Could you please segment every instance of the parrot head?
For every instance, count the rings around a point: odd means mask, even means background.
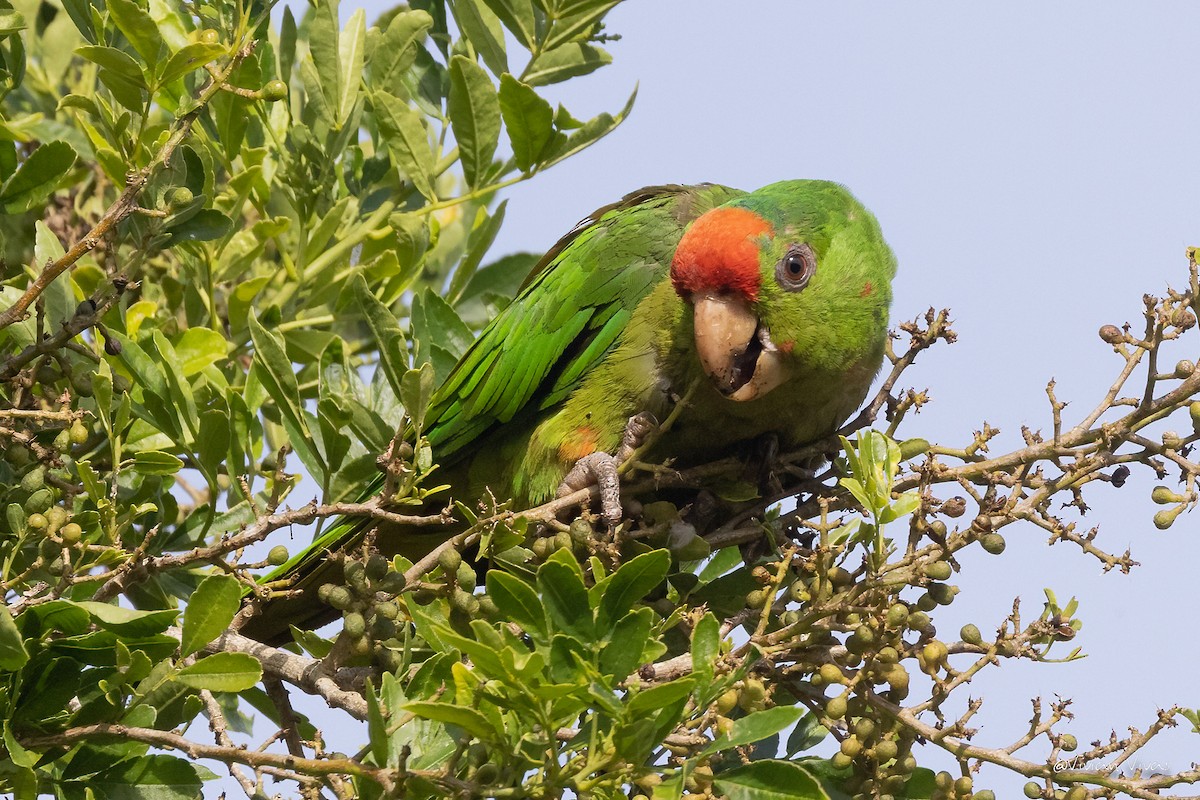
[[[800,375],[837,374],[865,365],[876,370],[884,344],[895,259],[883,239],[875,218],[843,187],[826,181],[781,181],[748,194],[699,216],[682,236],[671,265],[671,280],[678,295],[691,306],[695,351],[703,369],[717,389],[731,401],[747,401],[759,398]]]

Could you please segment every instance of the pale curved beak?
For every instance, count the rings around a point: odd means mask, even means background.
[[[701,365],[719,391],[728,398],[737,401],[746,401],[760,397],[779,385],[784,380],[784,367],[781,354],[772,341],[766,328],[762,326],[746,300],[735,295],[706,293],[692,295],[695,342]]]

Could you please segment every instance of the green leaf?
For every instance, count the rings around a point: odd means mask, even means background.
[[[22,213],[41,204],[57,186],[73,165],[77,157],[75,150],[64,141],[52,141],[39,146],[0,187],[0,202],[7,213]]]
[[[197,327],[187,329],[173,345],[179,364],[180,370],[185,377],[190,377],[199,373],[212,364],[225,359],[229,345],[225,337],[210,328]]]
[[[201,796],[202,782],[194,766],[179,758],[161,754],[150,754],[124,761],[109,769],[88,779],[87,784],[96,797],[101,797],[107,800],[192,800]]]
[[[572,12],[562,7],[558,8],[558,14],[542,46],[548,50],[553,49],[574,39],[584,39],[590,35],[597,22],[622,0],[606,0],[602,2],[589,2],[578,7],[578,11]]]
[[[814,777],[802,767],[790,762],[774,760],[761,760],[718,774],[714,780],[716,789],[731,800],[829,800],[828,796],[822,789]]]
[[[153,68],[157,63],[163,43],[158,26],[155,21],[132,0],[106,0],[106,6],[112,20],[146,62]]]
[[[340,90],[343,80],[352,78],[357,82],[359,75],[345,76],[340,73],[339,33],[338,24],[338,0],[329,0],[315,5],[305,19],[308,29],[308,42],[311,58],[312,76],[316,81],[310,81],[308,75],[303,75],[305,87],[309,87],[310,102],[314,93],[312,88],[319,88],[325,106],[331,113],[339,107]]]
[[[183,461],[172,454],[161,451],[149,450],[134,453],[133,466],[136,471],[145,475],[152,475],[169,476],[178,473],[183,467]]]
[[[450,87],[448,102],[448,112],[455,138],[459,146],[460,157],[467,182],[471,188],[477,188],[485,177],[491,165],[499,140],[501,115],[497,91],[487,73],[473,61],[461,55],[454,55],[449,65]]]
[[[186,45],[171,56],[166,63],[159,78],[159,84],[168,84],[201,67],[226,53],[226,49],[223,45],[197,42]]]
[[[0,605],[0,669],[9,672],[15,672],[21,669],[29,660],[29,656],[26,650],[19,630],[6,606]]]
[[[252,688],[262,679],[262,665],[257,659],[246,653],[221,652],[205,657],[179,671],[175,677],[178,682],[195,689],[223,692],[237,692]]]
[[[4,10],[0,10],[0,38],[19,32],[27,27],[24,17],[19,12],[9,9]]]
[[[451,0],[451,9],[459,28],[491,71],[498,76],[508,70],[503,31],[499,18],[480,0]]]
[[[604,591],[599,608],[599,623],[602,629],[609,628],[630,610],[652,589],[664,580],[670,567],[671,557],[668,551],[659,549],[638,556],[622,565],[611,577]]]
[[[536,20],[533,7],[532,0],[484,0],[488,6],[497,16],[514,36],[521,45],[527,49],[532,49],[536,36]]]
[[[720,737],[710,744],[703,752],[712,753],[725,749],[754,743],[773,735],[794,724],[805,714],[805,708],[793,706],[777,706],[749,714],[734,721],[732,728],[727,736]]]
[[[257,372],[267,392],[278,408],[282,422],[292,447],[308,468],[318,476],[327,473],[327,467],[312,444],[312,437],[302,407],[295,373],[280,338],[264,328],[252,313],[247,320],[255,348],[255,363],[260,368]]]
[[[337,106],[337,123],[342,126],[349,120],[360,95],[360,77],[363,71],[366,37],[365,10],[359,7],[351,15],[340,38],[339,45],[340,72],[341,76],[340,95]]]
[[[545,609],[533,588],[523,581],[507,573],[496,570],[490,570],[487,577],[487,594],[492,598],[503,617],[521,626],[527,633],[536,634],[544,641],[548,635]]]
[[[692,670],[701,686],[706,686],[712,683],[714,672],[714,666],[720,654],[720,627],[716,617],[709,611],[693,628],[691,650]]]
[[[523,172],[528,172],[539,160],[553,136],[553,111],[549,102],[539,96],[532,87],[506,73],[501,76],[498,97],[502,118],[509,137],[517,167]]]
[[[404,91],[403,76],[416,58],[418,47],[425,38],[433,24],[433,18],[423,10],[407,10],[396,14],[391,20],[370,57],[370,77],[369,84],[370,88],[398,94]]]
[[[198,651],[211,641],[227,630],[241,604],[241,587],[236,579],[228,575],[213,574],[204,578],[192,594],[184,613],[181,640],[181,654],[186,656]]]
[[[178,615],[175,609],[144,611],[135,610],[105,603],[89,601],[80,601],[75,604],[86,611],[101,628],[124,636],[137,637],[147,637],[164,631],[174,623]]]
[[[695,685],[696,680],[694,676],[688,675],[663,684],[639,691],[631,697],[627,705],[628,712],[631,717],[665,708],[680,701],[690,695]]]
[[[530,62],[523,75],[524,81],[531,86],[540,86],[561,82],[571,78],[588,74],[612,62],[612,56],[600,47],[583,42],[570,42],[542,53]]]
[[[587,592],[577,571],[560,561],[548,560],[537,571],[537,582],[548,614],[557,630],[578,635],[586,640],[592,633],[592,611],[589,605]]]
[[[382,136],[392,159],[404,175],[423,196],[430,200],[436,200],[432,180],[435,167],[435,159],[421,115],[398,98],[384,91],[377,91],[370,96]]]
[[[828,736],[829,732],[821,723],[819,717],[812,712],[807,712],[795,726],[787,741],[785,750],[788,757],[808,751],[822,742]]]
[[[403,706],[404,710],[420,717],[450,725],[456,725],[471,734],[486,741],[501,738],[482,713],[472,708],[442,702],[423,701],[407,703]]]
[[[357,303],[363,311],[374,340],[378,347],[380,360],[378,368],[382,369],[396,396],[401,396],[401,379],[409,365],[407,347],[403,333],[397,321],[394,313],[376,298],[361,275],[356,275],[350,283]]]
[[[163,247],[170,247],[182,242],[193,242],[212,241],[224,237],[233,227],[232,219],[215,209],[209,208],[202,210],[182,221],[168,227],[163,231],[170,235]]]
[[[418,368],[407,370],[402,377],[399,395],[402,404],[418,431],[422,429],[424,421],[435,386],[433,369],[431,364],[425,363]]]
[[[619,680],[623,680],[633,673],[643,662],[643,655],[653,627],[654,613],[651,609],[642,607],[627,614],[617,622],[609,636],[609,640],[600,653],[599,664],[602,672]]]
[[[116,48],[92,45],[85,45],[76,49],[76,54],[108,70],[115,75],[127,81],[138,88],[144,90],[148,89],[142,70],[135,60],[126,53]]]
[[[489,215],[486,208],[481,206],[478,210],[467,241],[467,252],[456,269],[447,292],[447,297],[451,305],[456,305],[461,298],[463,292],[478,268],[481,261],[494,242],[505,217],[508,200],[504,200],[497,207],[494,213]]]

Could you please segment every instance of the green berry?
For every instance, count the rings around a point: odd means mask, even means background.
[[[876,730],[876,724],[874,720],[868,717],[864,717],[857,720],[854,725],[854,733],[856,737],[862,740],[869,739]]]
[[[716,702],[716,709],[718,713],[723,716],[727,715],[738,704],[739,694],[736,689],[729,689],[720,695]]]
[[[446,576],[454,575],[462,561],[461,553],[452,547],[447,547],[438,555],[438,563]]]
[[[845,716],[847,709],[847,701],[845,695],[840,695],[829,700],[825,708],[825,713],[832,719],[840,719]]]
[[[351,607],[353,600],[353,596],[347,587],[343,586],[334,586],[329,593],[328,600],[328,604],[334,608],[343,611]]]
[[[1174,376],[1179,379],[1185,379],[1191,376],[1195,372],[1196,366],[1194,362],[1190,360],[1184,359],[1177,362],[1174,369]]]
[[[974,793],[971,800],[995,800],[995,795],[993,791],[985,789]]]
[[[188,205],[193,201],[194,197],[193,192],[187,186],[179,186],[173,188],[167,192],[165,199],[167,206],[172,209],[178,209]]]
[[[89,430],[81,421],[77,420],[70,426],[69,436],[71,443],[77,445],[81,445],[85,443],[89,436]]]
[[[79,542],[82,536],[82,531],[81,526],[76,523],[72,522],[63,526],[58,532],[60,537],[69,544]]]
[[[919,632],[928,628],[931,623],[929,615],[923,611],[918,611],[910,614],[907,625],[910,630]]]
[[[971,777],[967,776],[962,776],[955,780],[954,785],[955,792],[959,795],[966,796],[971,793],[973,786],[973,781]]]
[[[935,786],[944,791],[949,790],[953,784],[953,777],[949,772],[941,771],[936,774],[935,779]]]
[[[49,488],[41,488],[31,494],[25,502],[24,505],[25,510],[30,513],[44,513],[51,507],[53,500],[53,496]]]
[[[461,562],[456,571],[455,579],[458,586],[466,591],[471,592],[476,588],[477,580],[477,575],[472,565],[466,562]]]
[[[476,616],[479,611],[479,600],[471,593],[459,588],[454,591],[451,597],[451,607],[470,616]]]
[[[930,578],[936,580],[946,580],[951,576],[952,570],[951,565],[945,561],[938,561],[928,564],[925,568],[925,574]]]
[[[1083,786],[1075,785],[1065,793],[1065,800],[1087,800],[1088,794],[1087,790]]]
[[[42,489],[45,484],[45,468],[39,465],[23,474],[21,481],[21,488],[27,492],[32,493]]]
[[[290,557],[287,547],[283,545],[276,545],[268,552],[267,561],[271,566],[279,566],[287,562]]]
[[[826,663],[821,665],[818,673],[826,684],[840,684],[844,682],[844,678],[841,670],[837,665],[830,663]]]
[[[1076,737],[1071,734],[1062,734],[1059,739],[1059,745],[1062,750],[1066,752],[1073,752],[1078,746],[1078,742]]]
[[[844,769],[850,767],[853,763],[853,759],[843,753],[839,752],[830,759],[832,766],[838,769]]]
[[[948,605],[952,603],[954,598],[957,593],[957,587],[942,583],[934,583],[929,585],[928,590],[929,593],[939,605]]]
[[[1170,528],[1185,506],[1181,505],[1171,509],[1167,509],[1157,512],[1153,518],[1153,523],[1158,529],[1163,530]]]
[[[1029,781],[1024,785],[1023,790],[1024,795],[1031,800],[1035,800],[1042,796],[1042,788],[1037,782]],[[1109,328],[1114,326],[1105,326]]]
[[[840,752],[848,757],[853,758],[857,756],[862,750],[862,743],[857,737],[848,737],[840,742]]]
[[[366,633],[366,623],[363,615],[357,612],[350,612],[345,615],[344,620],[344,630],[346,634],[350,639],[355,640],[363,638]]]
[[[938,605],[937,601],[931,593],[927,591],[917,601],[915,605],[919,611],[924,612],[931,611]]]
[[[993,532],[984,535],[980,539],[980,544],[987,553],[994,555],[998,555],[1002,553],[1006,547],[1006,543],[1002,535],[998,533]]]
[[[874,747],[874,756],[877,762],[885,763],[897,757],[898,751],[898,745],[892,740],[885,739],[878,742]]]
[[[389,565],[388,559],[379,553],[374,553],[368,558],[365,569],[366,576],[372,582],[381,580],[387,573]]]
[[[891,606],[888,610],[886,619],[887,627],[897,629],[902,627],[907,623],[910,612],[907,606],[903,604],[898,603]]]
[[[264,85],[261,93],[263,98],[270,102],[274,102],[286,99],[288,95],[288,87],[282,80],[274,79]]]
[[[1154,503],[1162,505],[1173,503],[1178,503],[1184,500],[1183,496],[1165,486],[1160,485],[1155,487],[1152,491],[1151,498]]]
[[[948,650],[945,644],[939,641],[935,640],[926,644],[922,651],[922,655],[925,662],[929,665],[934,666],[938,666],[945,661],[948,655]]]
[[[219,33],[213,28],[202,30],[198,37],[198,41],[205,44],[216,44],[219,40]]]
[[[581,519],[577,519],[570,524],[569,533],[573,542],[575,545],[584,546],[591,540],[594,534],[592,527],[586,520]]]
[[[40,513],[34,513],[28,516],[27,523],[30,528],[37,529],[43,529],[47,527],[48,523],[47,517]]]
[[[973,624],[966,624],[960,630],[960,637],[964,642],[975,645],[982,645],[982,635],[978,627]]]

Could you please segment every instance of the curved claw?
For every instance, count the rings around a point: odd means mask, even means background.
[[[619,483],[617,471],[618,461],[611,455],[604,452],[595,452],[578,460],[574,466],[564,478],[555,495],[561,497],[594,484],[600,488],[602,515],[607,525],[613,527],[619,524],[622,518]]]

